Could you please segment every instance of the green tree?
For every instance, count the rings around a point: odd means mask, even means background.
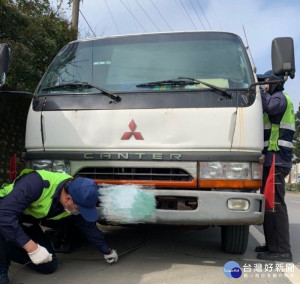
[[[294,146],[293,150],[294,158],[293,163],[300,163],[300,103],[298,106],[298,110],[295,115],[295,126],[296,130],[294,136],[294,141],[293,146]]]
[[[42,76],[54,57],[65,44],[77,38],[77,32],[70,25],[64,13],[59,4],[55,9],[50,5],[49,0],[0,0],[0,43],[6,42],[9,46],[11,50],[10,69],[6,86],[7,89],[27,91],[33,92]]]

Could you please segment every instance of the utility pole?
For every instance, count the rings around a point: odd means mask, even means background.
[[[79,10],[79,6],[80,0],[73,0],[72,11],[72,18],[71,23],[73,28],[77,30],[77,34],[78,32],[78,26]]]

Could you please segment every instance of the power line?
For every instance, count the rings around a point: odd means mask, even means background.
[[[203,10],[201,5],[199,1],[200,0],[197,0],[197,1],[204,16],[211,30],[212,30],[212,28],[205,14],[204,10]]]
[[[118,33],[119,35],[120,33],[120,31],[116,22],[114,18],[110,8],[107,2],[107,0],[105,0],[106,5],[109,12],[114,23],[116,29]]]
[[[139,28],[136,21],[134,21],[134,23],[135,31],[138,32],[139,30]],[[127,0],[127,8],[128,6],[129,10],[133,10],[130,8],[132,8],[130,3],[128,2],[133,0]]]
[[[143,8],[137,0],[135,0],[135,1],[145,14],[152,23],[160,33],[161,30],[159,28],[148,14]]]
[[[190,2],[199,20],[204,30],[205,30],[205,28],[201,19],[200,18],[200,17],[196,9],[195,8],[193,3],[192,0],[190,0]]]
[[[192,19],[186,9],[182,2],[182,0],[180,0],[180,2],[187,15],[191,22],[194,27],[195,30],[197,30],[197,29]]]
[[[127,10],[136,21],[142,28],[144,31],[144,32],[148,32],[147,31],[144,27],[138,20],[131,11],[124,3],[122,0],[120,0],[120,1]]]
[[[155,4],[152,0],[150,0],[157,12],[163,20],[165,24],[166,24],[171,31],[173,31],[173,30],[167,22],[163,16],[160,12],[156,5]]]
[[[85,21],[88,26],[92,32],[95,38],[96,36],[96,35],[91,27],[83,14],[79,8],[80,15],[81,14]]]

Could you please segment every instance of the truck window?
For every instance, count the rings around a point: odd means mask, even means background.
[[[185,91],[207,89],[204,85],[200,84],[176,86],[151,86],[140,88],[136,85],[150,82],[175,79],[179,77],[189,77],[204,81],[219,87],[228,89],[233,88],[247,88],[254,80],[247,54],[239,37],[228,33],[191,33],[156,34],[107,38],[73,42],[63,48],[54,60],[40,84],[36,95],[53,94],[93,93],[96,89],[90,88],[69,88],[46,90],[43,89],[71,82],[84,81],[104,88],[112,92],[121,93],[136,92],[140,93],[152,91],[171,91],[176,89]]]

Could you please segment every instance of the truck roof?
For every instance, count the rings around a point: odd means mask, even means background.
[[[230,32],[218,31],[169,31],[167,32],[162,32],[144,33],[129,34],[119,35],[113,35],[97,37],[93,37],[75,40],[69,43],[77,42],[92,41],[92,40],[107,39],[114,38],[127,37],[144,36],[151,35],[160,34],[158,35],[167,34],[174,34],[199,33],[216,33],[229,34],[240,37],[234,33]]]

